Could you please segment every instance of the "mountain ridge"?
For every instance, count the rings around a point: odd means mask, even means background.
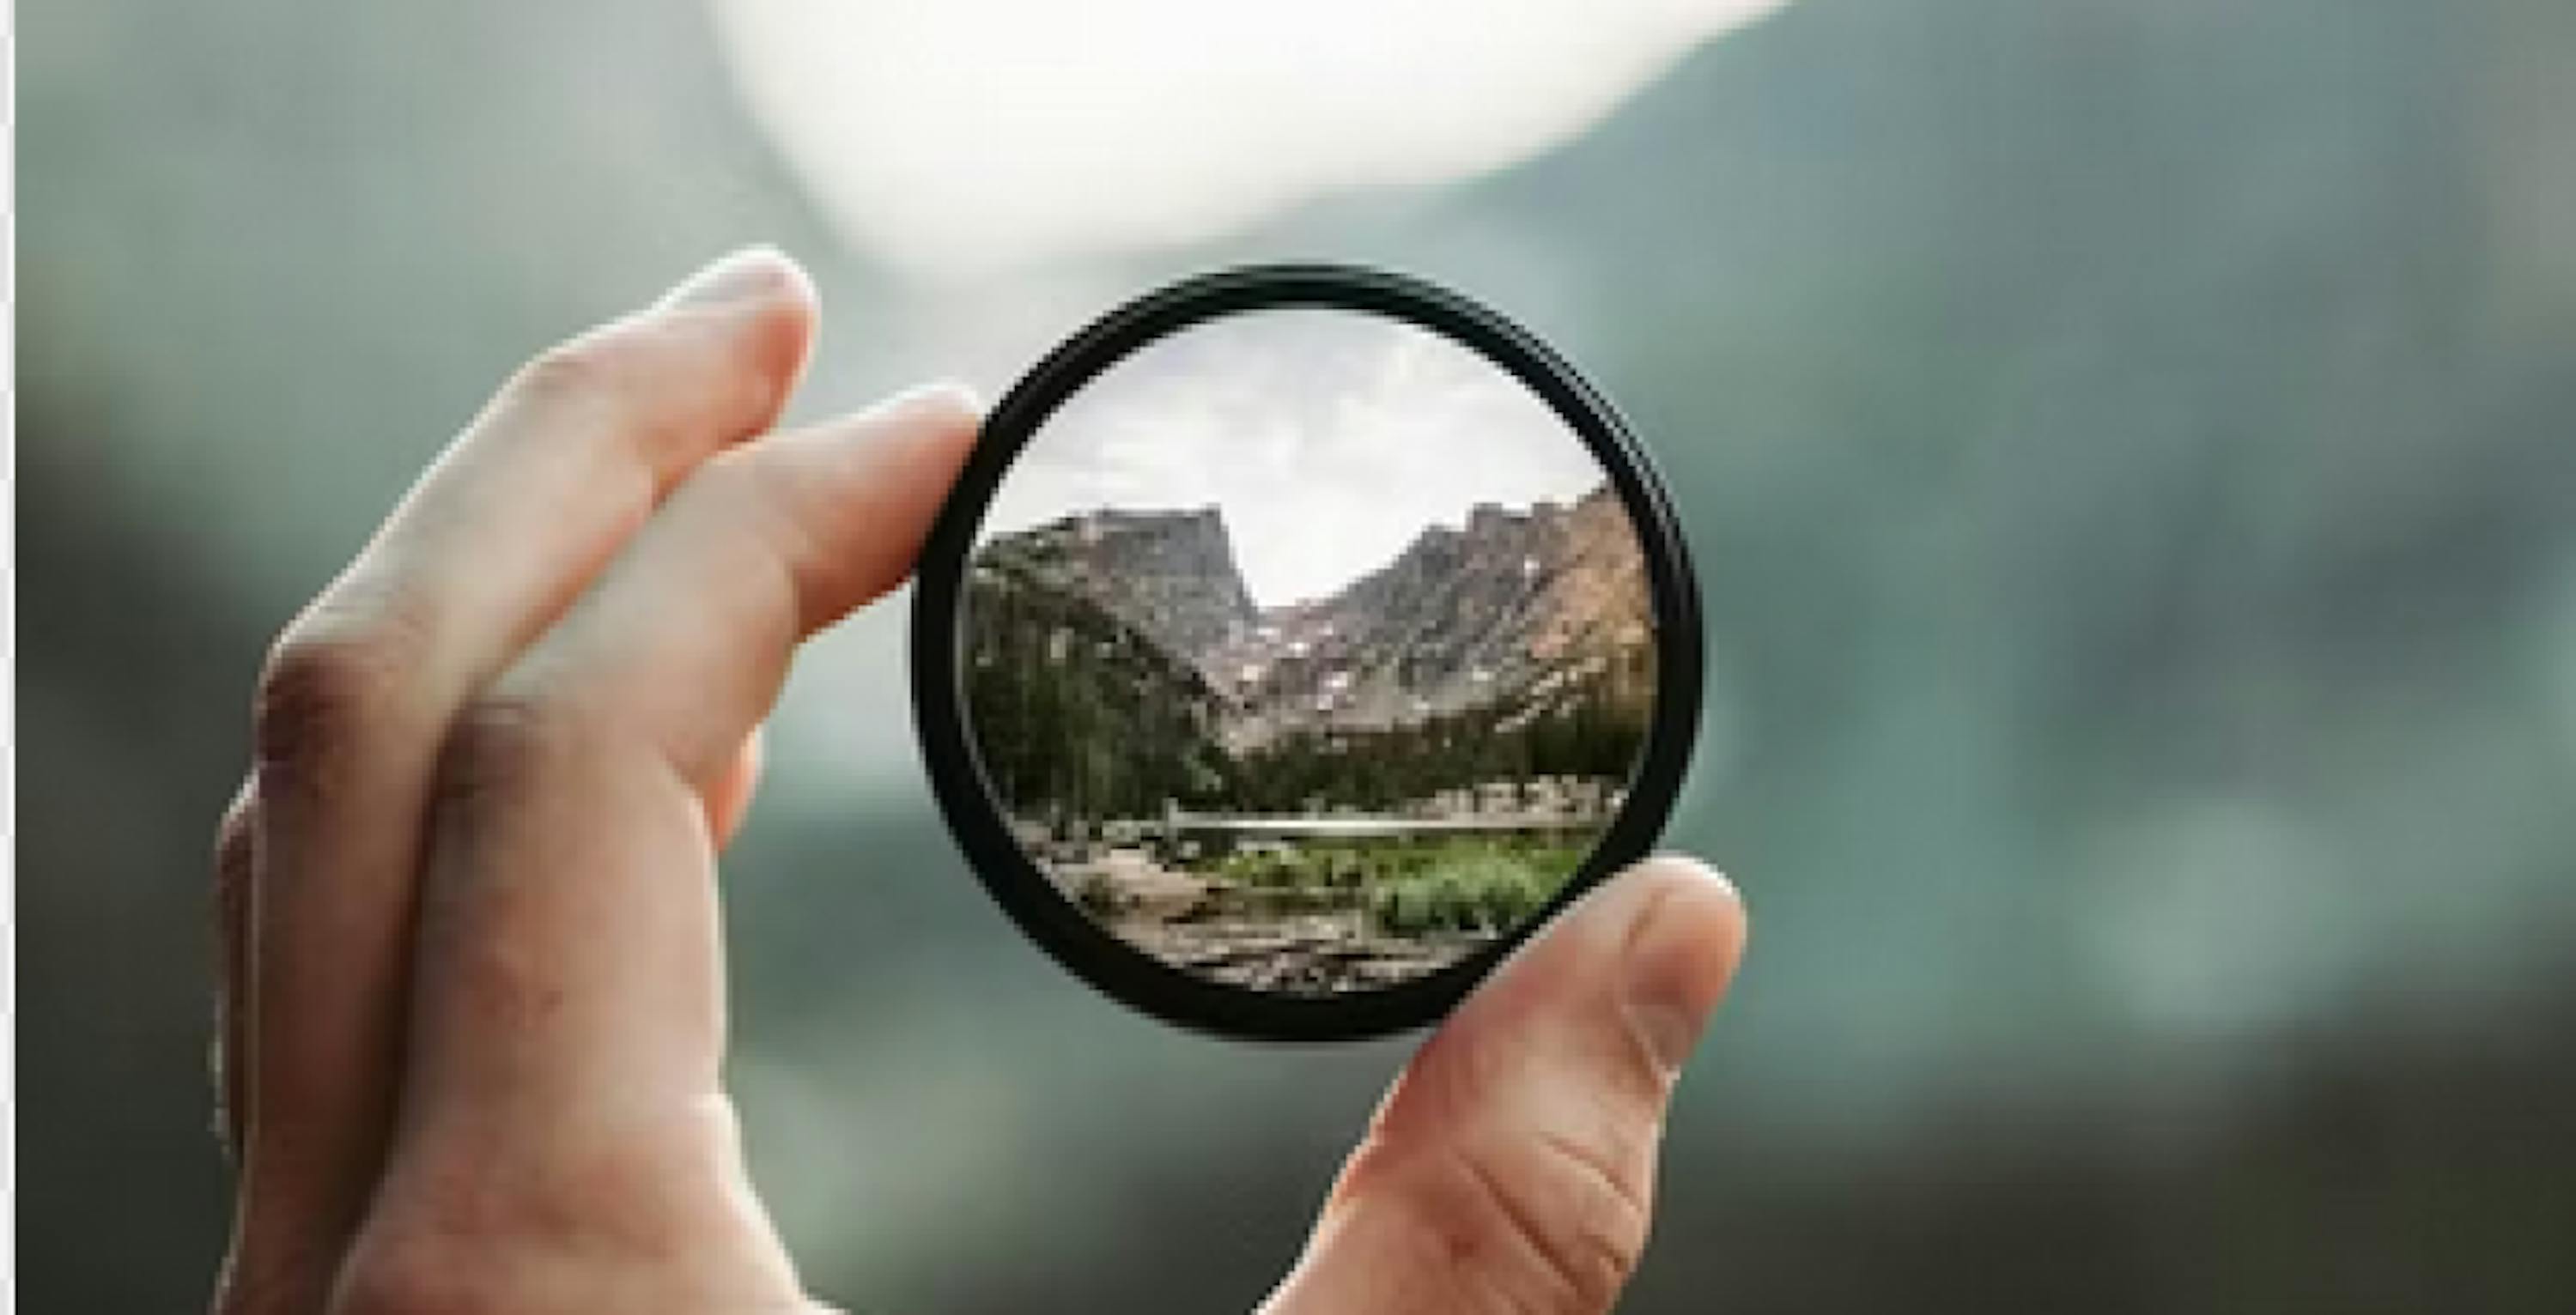
[[[1107,721],[1071,704],[1057,737],[1110,736],[1161,786],[1206,776],[1204,760],[1234,763],[1237,801],[1281,802],[1260,771],[1300,781],[1334,777],[1319,760],[1362,744],[1412,765],[1387,764],[1359,793],[1382,797],[1400,782],[1425,784],[1559,771],[1620,776],[1643,731],[1653,693],[1653,627],[1641,550],[1624,506],[1606,483],[1572,500],[1512,508],[1482,503],[1458,525],[1430,524],[1390,560],[1326,597],[1261,609],[1245,587],[1218,509],[1088,511],[990,539],[977,551],[969,630],[978,665],[1004,661],[1066,667],[1059,681],[1099,679],[1111,654],[1124,674],[1098,697],[1132,707]],[[993,727],[1023,769],[1045,752],[1075,753],[1027,726]],[[995,701],[974,708],[977,721],[1009,715]],[[1189,760],[1188,771],[1147,765],[1162,755]],[[1015,633],[1044,618],[1046,633]]]

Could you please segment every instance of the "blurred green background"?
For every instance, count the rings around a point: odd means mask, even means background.
[[[222,1240],[226,1176],[205,1129],[207,837],[244,761],[247,689],[265,643],[515,360],[743,240],[772,239],[807,258],[827,298],[825,347],[800,413],[832,411],[928,373],[999,386],[1088,313],[1167,275],[1225,260],[1292,255],[1388,262],[1451,281],[1525,318],[1599,378],[1657,450],[1701,560],[1714,656],[1704,750],[1670,839],[1727,865],[1757,911],[1748,971],[1675,1109],[1656,1240],[1626,1307],[1638,1311],[2576,1310],[2576,71],[2576,7],[2559,0],[1809,0],[1694,52],[1588,133],[1481,181],[1328,200],[1217,241],[948,288],[904,278],[838,237],[741,105],[702,9],[678,0],[396,7],[51,0],[21,8],[18,1257],[27,1310],[160,1313],[199,1302]],[[900,602],[857,619],[807,654],[774,729],[771,780],[727,872],[740,1019],[736,1074],[760,1178],[817,1288],[863,1310],[1239,1309],[1271,1283],[1403,1044],[1328,1051],[1243,1047],[1170,1032],[1089,995],[1016,936],[960,865],[927,799],[903,700]]]

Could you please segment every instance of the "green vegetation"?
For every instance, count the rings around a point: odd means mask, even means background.
[[[1382,930],[1405,936],[1441,931],[1494,933],[1512,928],[1535,916],[1564,884],[1583,855],[1581,850],[1550,847],[1539,849],[1496,849],[1461,855],[1413,875],[1377,885],[1368,892],[1368,912],[1372,923]]]
[[[1245,812],[1297,813],[1318,805],[1374,811],[1391,808],[1446,790],[1499,781],[1514,782],[1546,777],[1623,781],[1633,769],[1647,733],[1647,699],[1617,697],[1618,674],[1573,686],[1551,712],[1513,719],[1503,708],[1484,707],[1374,732],[1308,731],[1284,736],[1236,763],[1228,793]],[[1652,654],[1639,653],[1630,660],[1650,669]],[[1651,671],[1630,681],[1651,681]]]
[[[998,791],[1021,815],[1087,819],[1158,814],[1167,799],[1198,806],[1221,800],[1231,766],[1212,736],[1216,697],[1196,674],[1112,614],[1069,591],[1047,587],[1004,565],[978,565],[968,589],[966,627],[966,696],[979,759]]]
[[[1361,907],[1378,931],[1409,936],[1440,932],[1491,933],[1514,927],[1538,913],[1565,883],[1588,851],[1589,845],[1547,841],[1458,838],[1439,840],[1318,841],[1290,849],[1242,850],[1216,865],[1214,876],[1287,905]]]

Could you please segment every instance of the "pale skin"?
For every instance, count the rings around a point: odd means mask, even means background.
[[[979,425],[965,394],[933,388],[798,430],[775,428],[809,353],[818,313],[810,283],[785,257],[760,249],[720,260],[650,307],[543,353],[502,388],[275,646],[255,700],[255,764],[218,840],[221,1089],[240,1174],[232,1241],[213,1302],[218,1315],[816,1311],[745,1172],[722,1072],[726,1019],[715,861],[743,818],[760,772],[759,732],[799,642],[902,582]],[[1645,1246],[1662,1117],[1683,1062],[1733,975],[1746,925],[1733,887],[1695,861],[1658,857],[1604,884],[1513,957],[1422,1046],[1362,1134],[1303,1252],[1262,1309],[1271,1312],[1598,1312],[1612,1304]]]

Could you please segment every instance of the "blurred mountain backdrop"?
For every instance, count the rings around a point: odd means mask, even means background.
[[[49,0],[19,10],[18,1262],[27,1309],[158,1313],[200,1301],[223,1237],[226,1186],[203,1095],[208,836],[243,767],[248,686],[264,645],[513,362],[743,240],[772,239],[808,258],[827,299],[825,343],[798,413],[820,414],[928,374],[1000,386],[1088,315],[1165,276],[1239,258],[1323,257],[1397,264],[1455,284],[1539,329],[1620,401],[1666,471],[1702,571],[1713,663],[1702,755],[1669,838],[1736,873],[1758,923],[1747,974],[1675,1110],[1655,1242],[1628,1310],[2565,1310],[2576,1304],[2576,807],[2576,8],[2558,0],[1806,0],[1693,54],[1588,135],[1480,183],[1325,201],[1224,241],[951,286],[907,281],[841,245],[739,106],[701,10],[679,2],[414,7]],[[773,730],[771,778],[728,867],[740,1088],[757,1175],[820,1291],[864,1310],[1243,1309],[1273,1281],[1402,1048],[1249,1049],[1171,1032],[1090,995],[1017,937],[961,866],[927,798],[902,698],[900,601],[849,623],[805,655]]]

